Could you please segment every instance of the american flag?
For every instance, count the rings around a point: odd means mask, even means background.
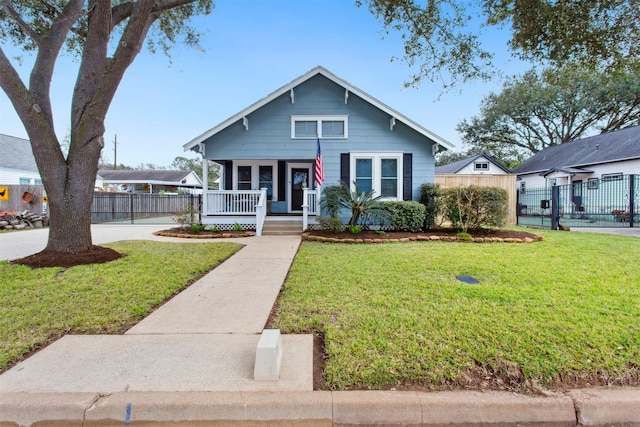
[[[321,151],[320,142],[318,137],[317,144],[317,151],[315,163],[315,180],[316,186],[320,187],[324,181],[324,170]]]

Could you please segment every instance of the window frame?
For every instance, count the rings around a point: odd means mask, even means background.
[[[599,185],[599,179],[597,178],[588,178],[587,183],[587,189],[591,190],[592,189],[598,189]]]
[[[348,115],[291,115],[291,139],[305,140],[321,138],[328,139],[348,139]],[[330,135],[325,137],[322,133],[322,123],[325,122],[335,122],[333,121],[343,122],[344,128],[343,136]],[[316,121],[317,131],[318,135],[310,136],[296,136],[296,122],[312,122]]]
[[[474,170],[477,171],[488,171],[490,168],[489,161],[477,161],[475,162],[474,163]]]
[[[232,190],[238,190],[239,181],[238,180],[238,167],[251,167],[251,190],[256,190],[260,189],[259,172],[260,166],[268,166],[272,167],[273,178],[272,185],[272,193],[271,200],[278,200],[278,192],[277,161],[263,160],[258,161],[235,161],[233,164]]]
[[[601,176],[601,180],[602,182],[621,181],[623,180],[623,173],[621,172],[619,173],[614,173],[602,174]]]
[[[396,197],[383,197],[382,200],[391,201],[399,201],[403,200],[403,172],[404,168],[403,161],[403,152],[349,152],[350,162],[350,175],[355,182],[356,177],[356,161],[359,159],[368,159],[372,160],[372,188],[376,197],[382,194],[382,160],[391,159],[396,160],[397,170]],[[351,191],[355,191],[355,184],[353,182],[349,183]]]

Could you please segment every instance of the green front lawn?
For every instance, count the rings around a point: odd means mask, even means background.
[[[637,238],[583,233],[539,231],[546,240],[529,244],[420,242],[359,245],[306,242],[302,244],[286,283],[274,324],[285,333],[321,332],[326,346],[325,387],[331,389],[369,388],[374,389],[412,385],[430,388],[462,387],[529,388],[602,383],[638,383],[640,362],[640,242]],[[481,282],[476,285],[465,284],[456,279],[456,275],[471,275]]]
[[[109,263],[74,267],[69,269],[55,268],[35,269],[0,261],[0,373],[26,353],[66,333],[117,333],[127,326],[139,321],[164,301],[196,280],[239,250],[243,246],[235,243],[168,243],[145,241],[131,241],[104,245],[128,256]]]

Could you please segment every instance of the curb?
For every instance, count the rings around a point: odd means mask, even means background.
[[[303,426],[317,427],[381,425],[388,426],[495,426],[518,425],[551,427],[558,426],[640,426],[640,389],[634,388],[572,390],[565,394],[553,394],[546,396],[521,395],[509,392],[489,391],[412,392],[398,391],[365,391],[251,392],[121,392],[106,396],[93,393],[0,393],[0,427],[35,426],[111,426],[134,425],[209,426],[231,425],[236,426]]]

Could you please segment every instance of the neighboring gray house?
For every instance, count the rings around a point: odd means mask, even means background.
[[[233,221],[251,223],[255,220],[247,217],[261,216],[260,189],[264,188],[269,213],[302,214],[307,209],[310,214],[316,213],[319,199],[318,189],[314,181],[318,140],[321,147],[324,169],[324,186],[357,181],[360,190],[372,189],[389,200],[419,200],[421,183],[434,181],[434,154],[440,150],[453,148],[452,144],[322,67],[318,66],[185,144],[184,149],[198,152],[205,158],[216,162],[222,166],[221,191],[206,193],[202,219],[204,223],[219,223],[230,220],[216,217],[238,215]],[[252,196],[256,199],[239,207],[238,200],[249,200]]]
[[[0,134],[0,185],[38,185],[42,184],[41,178],[33,154],[30,141],[26,139]]]
[[[192,171],[162,170],[99,170],[98,173],[95,186],[97,190],[112,192],[132,192],[155,193],[164,192],[175,193],[182,191],[193,193],[201,193],[202,187],[202,182],[198,176]]]
[[[487,174],[496,175],[509,174],[512,172],[503,166],[490,156],[488,154],[482,153],[465,158],[448,164],[435,167],[435,174]]]
[[[598,135],[546,148],[537,153],[512,170],[517,174],[520,192],[524,192],[528,188],[542,188],[557,185],[579,184],[585,182],[591,187],[596,188],[602,183],[621,180],[623,175],[640,174],[640,125],[616,131]]]

